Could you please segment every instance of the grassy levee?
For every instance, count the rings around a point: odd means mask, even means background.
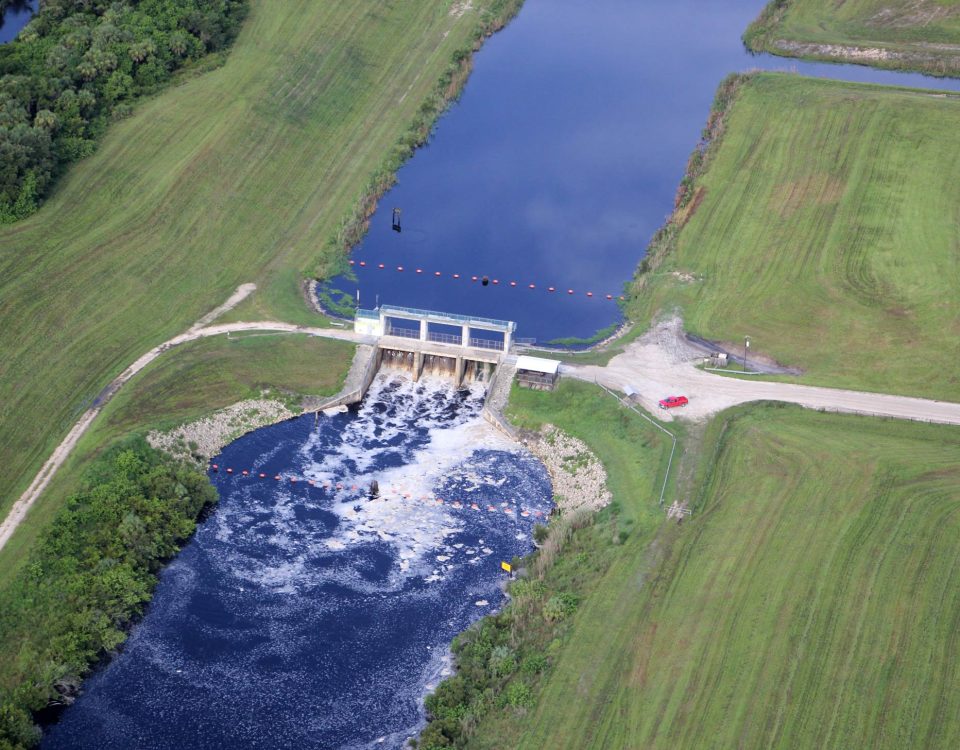
[[[939,75],[960,76],[960,1],[952,0],[847,0],[838,3],[834,0],[772,0],[744,33],[744,42],[751,49],[780,55],[853,62],[887,68],[913,70]]]
[[[290,271],[313,269],[323,253],[336,252],[328,241],[450,65],[453,52],[472,43],[480,14],[492,4],[481,1],[464,13],[452,12],[452,3],[421,0],[399,3],[253,0],[247,21],[224,65],[139,104],[132,118],[114,124],[95,155],[74,166],[43,208],[33,217],[0,231],[0,462],[4,477],[0,492],[0,514],[5,514],[75,419],[112,377],[149,348],[179,332],[205,312],[224,301],[240,282],[256,281],[274,315],[299,296],[298,278]]]
[[[248,398],[259,398],[265,390],[269,397],[285,401],[294,412],[304,396],[329,396],[340,389],[352,359],[354,346],[343,342],[300,335],[277,335],[251,333],[197,340],[162,355],[121,389],[103,410],[50,485],[30,511],[29,522],[22,525],[0,552],[0,591],[4,588],[27,559],[27,552],[68,495],[77,489],[78,481],[88,466],[108,447],[125,437],[188,422]],[[0,648],[0,676],[5,675],[4,654]]]
[[[519,741],[498,745],[491,740],[477,747],[562,748],[956,747],[960,741],[960,586],[960,548],[960,431],[953,428],[821,414],[792,407],[753,406],[722,415],[710,429],[697,513],[682,526],[664,525],[652,546],[628,541],[605,576],[582,604],[572,631],[534,709],[514,722],[524,729]]]
[[[693,196],[670,247],[636,283],[629,311],[642,328],[657,311],[682,310],[687,329],[708,338],[742,345],[744,335],[751,336],[753,349],[805,370],[802,382],[960,401],[960,235],[960,98],[921,92],[803,78],[786,74],[756,74],[743,83],[726,117],[724,136],[709,152],[704,173],[689,187]]]

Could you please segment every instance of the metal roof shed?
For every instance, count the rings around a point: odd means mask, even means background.
[[[517,358],[517,381],[521,386],[543,390],[553,390],[558,377],[560,361],[522,355]]]

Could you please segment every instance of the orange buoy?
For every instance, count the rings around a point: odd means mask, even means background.
[[[434,275],[437,277],[439,277],[443,274],[440,273],[442,272],[436,271]]]
[[[385,268],[385,264],[381,263],[377,265],[379,269],[383,269]]]
[[[517,286],[517,282],[515,281],[510,281],[510,286],[515,287]]]
[[[396,270],[399,272],[401,272],[404,270],[403,266],[398,266]]]
[[[259,478],[263,479],[266,478],[266,477],[265,473],[259,473]]]
[[[460,278],[460,274],[459,273],[455,273],[451,275],[454,279],[458,279]]]
[[[274,478],[276,481],[280,481],[281,480],[281,476],[279,475],[275,475]]]
[[[212,464],[212,468],[214,471],[218,471],[219,467],[218,468],[218,464]]]
[[[475,503],[472,503],[471,505],[471,509],[479,511],[480,510],[479,506]]]
[[[349,265],[355,265],[356,261],[352,259],[350,260],[349,261]]]
[[[366,266],[366,262],[365,261],[361,261],[360,260],[359,265],[363,267]]]
[[[478,279],[478,277],[476,276],[471,276],[471,281],[472,281],[476,282]]]
[[[493,279],[492,282],[493,284],[497,285],[499,284],[499,280],[497,279]]]
[[[294,477],[290,477],[290,482],[292,483],[296,483],[297,479]]]
[[[549,287],[548,288],[548,292],[554,292],[556,291],[555,287],[551,287],[553,286]]]
[[[422,269],[418,268],[417,267],[416,272],[417,274],[421,274],[423,272]]]
[[[588,291],[586,294],[588,297],[592,297],[594,296],[593,293]]]
[[[243,470],[242,473],[243,476],[248,476],[249,474],[250,473],[246,470]]]
[[[530,289],[535,289],[535,284],[532,283],[528,285]]]
[[[572,289],[568,289],[568,294],[570,295],[574,294],[574,290]]]
[[[625,300],[625,296],[621,295],[618,299],[622,301]]]
[[[227,473],[231,474],[233,473],[233,469],[232,468],[228,468],[227,471]]]
[[[489,513],[490,512],[495,512],[496,510],[495,506],[489,505],[487,509]]]

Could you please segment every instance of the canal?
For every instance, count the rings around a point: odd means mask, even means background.
[[[716,88],[727,73],[759,68],[853,81],[960,90],[960,82],[849,65],[807,63],[746,52],[739,38],[766,0],[527,0],[515,21],[483,46],[461,100],[441,119],[430,142],[399,173],[399,184],[382,199],[365,240],[351,256],[368,264],[353,268],[358,280],[338,279],[334,284],[367,307],[387,303],[517,320],[519,337],[545,342],[560,337],[588,337],[619,319],[619,308],[604,295],[619,296],[645,251],[646,244],[669,213],[684,167],[705,123]],[[394,207],[401,208],[401,233],[391,230]],[[500,281],[484,287],[470,276]]]

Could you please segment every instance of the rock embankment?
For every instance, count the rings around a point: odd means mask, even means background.
[[[153,431],[146,436],[149,444],[178,458],[189,460],[208,459],[219,453],[226,445],[247,432],[291,418],[296,414],[280,401],[269,399],[251,399],[234,404],[197,421],[182,425],[170,431]]]
[[[544,463],[553,482],[554,501],[560,513],[564,515],[575,513],[582,510],[595,511],[607,505],[612,498],[607,486],[607,475],[601,462],[584,442],[565,433],[554,425],[545,425],[534,438],[526,441],[528,449]]]

